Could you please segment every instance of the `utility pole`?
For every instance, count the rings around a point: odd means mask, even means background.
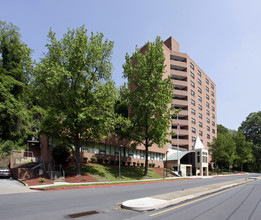
[[[122,145],[120,145],[119,150],[119,179],[121,179],[121,151]]]

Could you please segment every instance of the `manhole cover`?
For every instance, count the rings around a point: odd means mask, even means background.
[[[79,217],[91,215],[97,214],[100,212],[94,211],[90,211],[86,212],[78,213],[67,215],[71,218],[78,218]]]

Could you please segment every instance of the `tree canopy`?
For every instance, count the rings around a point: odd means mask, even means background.
[[[77,174],[80,175],[80,148],[84,143],[92,141],[98,141],[107,136],[109,132],[114,129],[114,109],[116,94],[116,90],[114,84],[111,79],[111,71],[112,67],[111,60],[111,55],[113,46],[113,42],[107,40],[103,40],[103,34],[99,33],[88,36],[86,28],[84,26],[67,31],[61,40],[57,40],[54,32],[50,30],[48,36],[49,43],[46,46],[48,50],[45,56],[37,66],[35,73],[34,86],[40,98],[42,106],[46,109],[46,115],[43,121],[42,132],[48,135],[62,139],[73,145],[75,149]]]
[[[29,90],[28,85],[29,79],[32,69],[31,50],[27,45],[22,42],[18,27],[10,23],[10,24],[0,21],[0,141],[2,145],[2,150],[6,153],[10,153],[11,150],[16,147],[25,145],[27,137],[30,132],[30,113],[28,107],[29,98],[28,95]]]
[[[147,176],[148,162],[148,150],[153,144],[157,144],[159,147],[163,147],[165,143],[169,142],[168,135],[170,135],[169,130],[171,119],[174,109],[171,105],[173,94],[173,86],[170,77],[164,78],[163,77],[165,70],[164,62],[165,58],[163,51],[163,42],[158,36],[154,43],[148,42],[142,49],[138,49],[133,53],[131,58],[128,54],[125,56],[126,62],[123,66],[124,70],[124,78],[128,79],[128,84],[129,92],[127,92],[127,97],[129,109],[129,120],[132,122],[128,133],[129,135],[129,139],[133,141],[133,147],[140,145],[144,145],[146,154],[145,159],[145,167],[144,176]]]

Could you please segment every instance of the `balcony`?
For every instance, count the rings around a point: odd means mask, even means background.
[[[180,80],[184,79],[183,80],[187,78],[187,72],[177,70],[173,70],[171,69],[170,73],[171,71],[171,78],[176,79],[182,79]]]
[[[188,92],[187,94],[187,91],[182,90],[174,89],[174,97],[177,96],[187,96]]]
[[[170,64],[176,67],[183,68],[187,68],[187,64],[188,63],[177,60],[172,60],[171,58],[170,63]]]
[[[189,133],[187,129],[179,129],[179,131],[176,129],[172,129],[172,131],[174,131],[177,136],[177,133],[179,133],[179,136],[184,136],[185,134],[187,137]]]
[[[170,67],[171,70],[174,70],[178,71],[187,72],[187,65],[184,66],[174,65],[171,64]]]
[[[181,148],[181,145],[188,145],[189,142],[188,139],[179,139],[179,145]],[[177,143],[177,139],[172,139],[172,145],[175,145],[176,147]]]
[[[174,84],[175,88],[186,87],[187,87],[187,81],[183,81],[172,79],[172,83]]]
[[[175,55],[170,55],[170,60],[173,61],[177,61],[186,63],[187,61],[186,57],[183,57]]]
[[[179,123],[181,126],[184,125],[188,125],[188,120],[185,120],[179,119]],[[173,119],[172,122],[172,124],[177,125],[177,119]]]
[[[183,106],[188,106],[188,101],[186,100],[182,100],[176,99],[174,98],[172,103],[174,104],[174,108],[176,106],[185,107]]]

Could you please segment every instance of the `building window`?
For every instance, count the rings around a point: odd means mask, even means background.
[[[190,76],[194,79],[195,76],[194,73],[190,72]]]
[[[192,142],[195,142],[196,140],[196,138],[192,136]]]
[[[210,103],[206,102],[206,105],[209,109],[209,104]]]
[[[202,100],[201,96],[198,96],[198,99],[201,103],[202,101]]]
[[[215,126],[215,122],[213,120],[212,122],[212,126]]]
[[[202,136],[203,136],[203,133],[200,129],[199,131],[199,135]]]
[[[191,100],[191,104],[195,106],[195,102],[192,98]]]
[[[190,66],[194,71],[194,66],[190,61]]]
[[[199,122],[199,127],[203,128],[201,127],[203,127],[202,122]]]
[[[205,81],[208,85],[209,83],[209,81],[206,77]]]
[[[207,131],[210,131],[210,127],[208,125],[207,127]]]
[[[206,114],[209,115],[210,115],[210,113],[207,109],[206,111]]]
[[[201,87],[200,89],[198,86],[198,92],[201,93],[202,93]]]
[[[200,79],[198,79],[198,83],[201,85],[202,84]]]
[[[207,139],[210,139],[210,135],[208,133],[207,135]]]
[[[200,163],[200,152],[197,152],[197,163]]]
[[[191,86],[194,87],[195,87],[195,86],[194,82],[190,81]]]
[[[211,88],[214,89],[214,85],[212,84],[211,83]]]
[[[209,92],[209,89],[207,85],[206,87],[206,91]]]
[[[196,124],[196,120],[193,118],[191,118],[191,120],[192,124]]]
[[[201,120],[202,118],[202,114],[200,113],[198,113],[198,116]]]
[[[215,111],[215,109],[212,105],[212,111]]]
[[[214,93],[215,92],[211,91],[211,94],[214,98]]]
[[[210,95],[206,94],[206,97],[209,101],[209,96]]]
[[[215,129],[212,129],[212,133],[215,134]]]
[[[215,119],[215,115],[213,114],[212,113],[212,118]]]
[[[210,123],[210,119],[208,118],[206,119],[207,123]]]
[[[195,93],[192,89],[191,91],[191,95],[194,96],[195,96]]]
[[[196,130],[193,126],[192,129],[192,133],[196,133]]]
[[[195,110],[193,109],[191,109],[191,114],[195,115]]]
[[[215,104],[214,100],[212,98],[211,100],[212,104]]]
[[[198,69],[197,72],[198,74],[201,78],[201,73]]]
[[[201,111],[202,110],[202,106],[199,104],[198,103],[198,107]]]

